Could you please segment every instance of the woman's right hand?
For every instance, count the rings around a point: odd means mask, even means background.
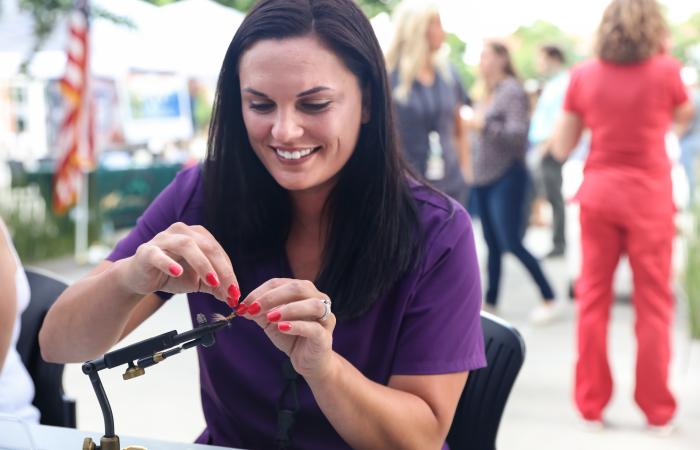
[[[191,226],[178,222],[158,234],[149,241],[140,245],[133,256],[124,260],[119,271],[121,284],[128,290],[136,294],[146,295],[158,291],[162,291],[175,294],[179,293],[202,292],[211,294],[221,301],[226,301],[232,308],[237,305],[240,295],[240,289],[228,255],[212,235],[204,227],[197,225]]]
[[[467,127],[478,132],[479,132],[484,128],[485,124],[485,117],[481,109],[476,109],[473,114],[471,118],[467,122]]]

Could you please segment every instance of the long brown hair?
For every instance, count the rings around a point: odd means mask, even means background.
[[[339,174],[326,206],[330,218],[329,237],[324,250],[322,268],[315,284],[333,298],[334,312],[340,320],[356,317],[363,313],[405,273],[416,266],[423,247],[417,211],[406,176],[407,170],[396,140],[390,91],[382,53],[369,21],[353,0],[263,0],[257,2],[238,28],[225,56],[219,78],[209,134],[208,151],[204,164],[204,176],[206,225],[231,256],[234,266],[250,264],[260,258],[283,255],[293,212],[288,192],[277,183],[256,156],[250,144],[242,115],[240,83],[238,65],[243,53],[257,42],[313,35],[329,47],[357,78],[358,84],[367,90],[370,113],[369,121],[362,125],[354,152]]]
[[[594,51],[597,56],[604,60],[620,64],[627,64],[637,62],[653,56],[662,50],[664,41],[668,35],[668,27],[656,0],[613,0],[606,9],[598,29]]]
[[[485,44],[490,50],[501,58],[505,63],[503,69],[504,73],[508,76],[513,77],[517,79],[519,78],[513,64],[509,49],[504,43],[495,40],[491,40],[486,42]]]

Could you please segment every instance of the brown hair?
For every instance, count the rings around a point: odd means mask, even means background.
[[[294,213],[288,192],[279,185],[256,156],[250,143],[243,118],[239,66],[243,54],[258,42],[308,36],[315,37],[336,55],[368,93],[369,121],[360,127],[357,144],[350,158],[337,175],[337,181],[324,206],[329,218],[328,235],[324,249],[322,267],[315,284],[332,298],[334,311],[339,320],[357,317],[366,311],[406,273],[413,269],[423,250],[418,215],[407,176],[407,167],[396,138],[390,89],[381,49],[368,19],[353,0],[263,0],[257,2],[237,29],[225,55],[219,77],[209,133],[208,151],[203,170],[205,224],[231,257],[235,268],[284,251]],[[224,205],[235,205],[247,214],[239,214]]]
[[[662,51],[664,41],[668,34],[668,27],[656,0],[613,0],[604,12],[602,20],[598,28],[594,53],[603,60],[621,64],[632,63],[646,59]]]
[[[500,42],[491,40],[493,41],[487,41],[485,44],[490,50],[503,59],[505,63],[503,67],[503,72],[507,75],[516,78],[518,78],[517,74],[513,65],[511,56],[507,46]]]
[[[551,60],[555,60],[562,64],[566,64],[566,58],[563,50],[559,46],[552,44],[548,44],[541,47],[541,51]]]

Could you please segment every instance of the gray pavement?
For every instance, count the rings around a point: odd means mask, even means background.
[[[652,436],[644,430],[644,417],[633,402],[635,342],[633,331],[633,312],[630,303],[616,302],[610,323],[609,352],[615,383],[613,397],[604,418],[611,423],[611,428],[595,433],[583,429],[573,403],[573,390],[575,351],[574,306],[567,298],[570,265],[563,259],[544,261],[544,270],[555,286],[559,298],[564,304],[563,318],[545,327],[536,327],[529,324],[527,315],[540,299],[537,290],[524,268],[514,257],[507,255],[504,263],[502,294],[499,310],[502,317],[512,323],[521,333],[526,343],[527,351],[525,362],[508,402],[499,432],[498,447],[502,449],[594,449],[598,450],[627,449],[643,450],[650,449],[687,450],[700,449],[700,341],[691,342],[688,335],[687,316],[684,305],[680,305],[673,331],[674,351],[672,366],[672,385],[679,401],[679,410],[676,422],[679,426],[678,431],[666,439]],[[526,246],[537,255],[545,254],[551,241],[548,230],[531,228],[526,238]],[[623,298],[629,297],[631,291],[629,271],[623,264],[618,271],[615,284],[617,293]],[[485,261],[485,248],[478,238],[481,261]]]
[[[644,431],[644,419],[633,400],[635,343],[632,326],[633,312],[629,304],[619,303],[615,305],[610,326],[610,353],[615,379],[615,393],[605,416],[612,428],[596,433],[582,430],[572,400],[572,386],[574,357],[574,305],[565,298],[570,265],[563,260],[548,260],[543,264],[565,306],[561,320],[544,327],[533,327],[527,322],[528,314],[538,301],[538,292],[523,268],[512,256],[506,256],[499,314],[517,327],[526,341],[527,351],[526,361],[511,395],[500,427],[498,449],[590,449],[681,450],[700,449],[700,342],[689,340],[685,307],[680,304],[674,328],[674,354],[671,373],[673,387],[679,399],[678,430],[671,437],[659,438]],[[195,351],[189,350],[148,370],[146,376],[123,382],[118,370],[102,371],[103,384],[111,402],[118,434],[186,442],[191,442],[204,427],[198,394],[197,361]],[[68,394],[78,401],[78,428],[102,432],[102,419],[90,383],[77,364],[68,364],[63,382]],[[184,297],[169,302],[125,340],[126,344],[173,329],[183,331],[191,327]],[[73,281],[91,269],[77,266],[69,259],[37,263]],[[530,229],[525,244],[538,256],[548,251],[549,233],[543,229]],[[630,294],[629,278],[624,271],[615,284],[620,294]],[[486,256],[478,225],[476,233],[481,261]]]

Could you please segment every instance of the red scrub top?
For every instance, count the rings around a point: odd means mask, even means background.
[[[673,214],[675,210],[672,197],[671,170],[665,147],[665,136],[671,125],[675,108],[687,100],[687,95],[680,76],[680,64],[670,56],[661,54],[633,64],[615,64],[598,59],[587,61],[573,69],[564,104],[564,110],[577,114],[591,131],[591,147],[584,171],[584,181],[576,197],[582,205],[604,212],[649,216]]]

